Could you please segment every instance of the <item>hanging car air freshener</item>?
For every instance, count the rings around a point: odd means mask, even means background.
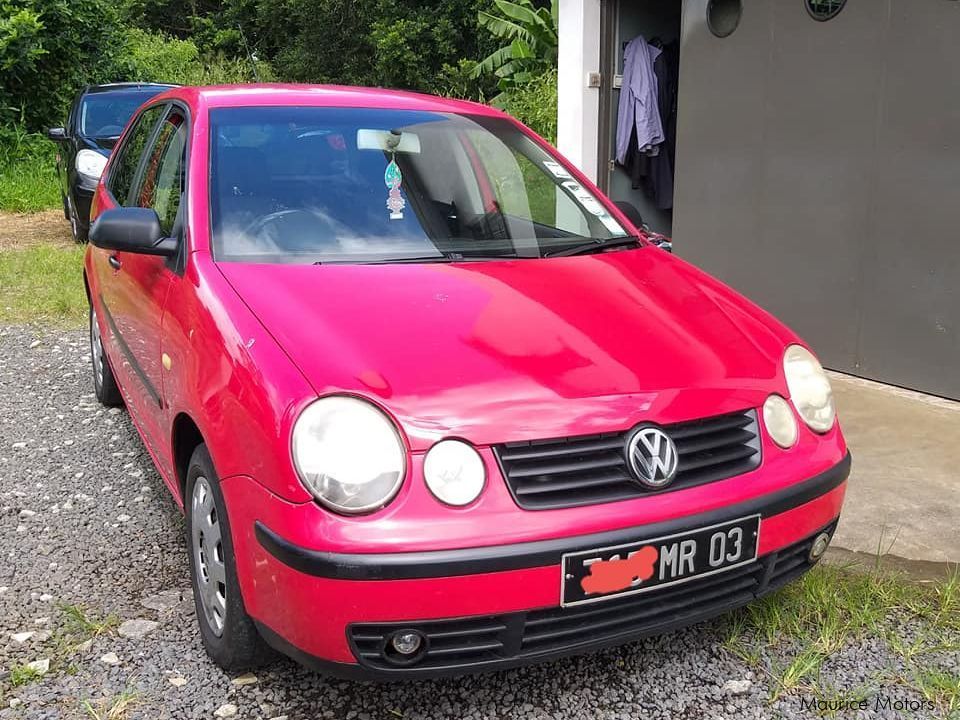
[[[391,220],[403,219],[403,213],[406,203],[401,194],[400,189],[402,181],[402,173],[395,159],[395,153],[391,153],[391,159],[385,170],[384,177],[385,184],[389,190],[386,206],[390,212],[389,216]]]

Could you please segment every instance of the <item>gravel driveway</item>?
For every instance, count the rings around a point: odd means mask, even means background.
[[[100,408],[92,394],[86,333],[12,327],[0,330],[0,571],[0,690],[0,718],[107,717],[110,706],[120,704],[112,718],[449,718],[574,718],[815,717],[816,712],[801,707],[798,693],[770,703],[771,677],[722,649],[723,620],[605,652],[515,671],[434,682],[380,686],[326,679],[283,660],[238,683],[215,667],[203,653],[189,596],[183,521],[124,412]],[[846,647],[824,664],[823,673],[838,688],[862,687],[897,660],[878,642]],[[68,605],[81,606],[90,621],[116,615],[114,624],[85,644],[70,643]],[[26,662],[50,659],[49,673],[13,688],[11,670]],[[879,692],[898,698],[921,698],[904,687],[880,685]],[[901,711],[870,711],[865,717],[901,717]],[[781,660],[764,655],[764,662],[774,665]],[[922,711],[906,713],[911,717],[929,716]]]

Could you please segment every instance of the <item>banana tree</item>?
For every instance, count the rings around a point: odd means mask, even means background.
[[[493,4],[497,12],[479,11],[478,16],[479,25],[507,43],[490,54],[475,67],[474,78],[489,72],[499,78],[498,85],[501,91],[507,91],[517,85],[523,84],[555,68],[557,63],[558,33],[558,0],[551,0],[551,8],[535,7],[531,0],[494,0]]]

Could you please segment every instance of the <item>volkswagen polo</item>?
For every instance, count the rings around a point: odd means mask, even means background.
[[[85,269],[95,394],[106,405],[125,404],[164,481],[187,517],[187,549],[200,633],[209,656],[227,670],[256,665],[273,648],[331,674],[372,678],[424,677],[506,667],[590,650],[699,622],[768,594],[807,571],[826,550],[840,513],[850,462],[826,375],[810,349],[784,325],[713,278],[657,247],[577,170],[533,132],[491,107],[403,92],[337,87],[251,86],[173,89],[148,102],[129,123],[97,187]]]

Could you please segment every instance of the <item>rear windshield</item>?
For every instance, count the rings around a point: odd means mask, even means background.
[[[558,160],[506,119],[441,113],[373,109],[256,107],[212,109],[210,187],[213,252],[220,261],[295,263],[425,261],[447,259],[481,260],[514,257],[537,257],[590,240],[603,240],[627,235],[602,202],[577,182]]]
[[[84,96],[79,107],[78,127],[80,136],[95,138],[114,138],[120,136],[127,123],[137,109],[151,98],[169,88],[162,87],[131,91],[112,91],[93,93]]]

